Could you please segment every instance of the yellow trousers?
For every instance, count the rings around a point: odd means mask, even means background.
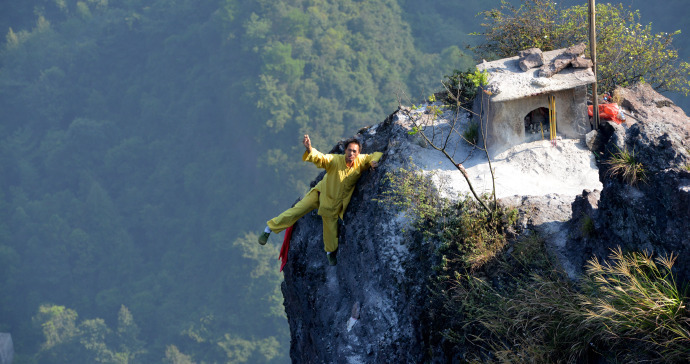
[[[285,211],[278,216],[268,221],[267,225],[274,233],[278,233],[293,225],[296,221],[309,212],[319,208],[319,192],[312,189],[304,198],[298,202],[291,208]],[[337,225],[338,217],[333,217],[321,216],[323,225],[323,239],[326,253],[335,251],[338,247]]]

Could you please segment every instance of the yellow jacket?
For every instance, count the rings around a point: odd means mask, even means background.
[[[312,147],[311,152],[304,152],[302,160],[314,163],[317,167],[325,169],[327,173],[324,177],[310,192],[314,190],[319,191],[319,207],[318,214],[322,216],[337,217],[342,218],[351,198],[356,183],[360,177],[362,172],[370,167],[370,162],[379,160],[382,156],[382,152],[376,152],[372,154],[360,154],[355,160],[352,167],[347,167],[345,155],[341,154],[324,154]]]

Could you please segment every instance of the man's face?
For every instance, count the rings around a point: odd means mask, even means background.
[[[359,154],[359,146],[355,143],[349,143],[345,151],[346,161],[348,164],[353,162],[357,157]]]

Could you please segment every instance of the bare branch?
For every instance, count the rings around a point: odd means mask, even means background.
[[[416,119],[409,111],[405,110],[406,116],[411,120],[426,143],[432,148],[442,153],[455,167],[464,177],[472,194],[482,207],[486,211],[491,214],[492,210],[481,197],[477,194],[469,177],[463,165],[455,160],[454,156],[449,154],[447,148],[450,136],[453,132],[458,132],[455,128],[457,121],[457,113],[450,126],[450,127],[441,147],[435,143],[436,131],[437,129],[433,119],[430,122],[430,126],[432,130],[431,138],[430,139],[425,130],[428,125],[424,120],[424,116]],[[469,158],[469,155],[468,155],[463,162]],[[422,120],[422,124],[419,123],[420,119]]]

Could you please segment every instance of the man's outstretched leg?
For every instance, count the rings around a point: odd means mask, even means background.
[[[278,233],[293,225],[298,219],[314,209],[319,207],[319,193],[315,190],[311,190],[303,199],[299,201],[291,208],[285,211],[278,216],[268,221],[267,226],[264,231],[259,237],[258,241],[260,245],[265,245],[271,232]]]
[[[260,245],[265,245],[267,242],[271,232],[270,228],[267,226],[266,226],[263,233],[260,235],[259,236],[258,241]]]
[[[337,265],[337,260],[336,255],[338,247],[338,231],[337,227],[338,217],[331,217],[321,216],[323,223],[323,237],[325,250],[327,254],[327,258],[330,265]]]

